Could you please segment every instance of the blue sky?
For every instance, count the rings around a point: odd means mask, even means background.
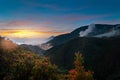
[[[8,33],[10,30],[17,30],[22,29],[29,30],[35,30],[46,33],[51,34],[47,36],[58,35],[60,34],[69,32],[76,28],[77,28],[83,25],[87,25],[93,23],[115,24],[116,24],[120,23],[120,0],[0,0],[0,30],[7,30]],[[41,35],[40,39],[43,40],[42,36]],[[23,42],[23,38],[22,41],[20,42]],[[15,40],[17,41],[16,38]],[[12,32],[14,31],[10,31]],[[38,41],[38,38],[37,39]]]

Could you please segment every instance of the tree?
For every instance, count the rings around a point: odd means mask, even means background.
[[[75,65],[75,69],[71,69],[69,72],[69,80],[94,80],[93,77],[93,72],[89,70],[87,72],[85,69],[83,65],[84,61],[84,59],[82,55],[82,53],[81,55],[78,51],[78,53],[75,53],[75,59],[74,63]]]

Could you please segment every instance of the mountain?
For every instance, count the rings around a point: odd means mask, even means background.
[[[89,37],[79,37],[71,40],[65,43],[54,47],[46,51],[45,55],[51,58],[49,59],[53,62],[52,63],[57,65],[61,68],[69,69],[73,67],[74,56],[75,52],[79,52],[78,51],[82,53],[84,57],[85,63],[85,67],[94,71],[94,75],[96,79],[97,80],[119,80],[120,76],[120,36],[116,36],[118,37],[103,38]]]
[[[40,54],[43,54],[44,52],[45,51],[38,46],[31,45],[23,44],[19,46],[21,47],[19,48],[22,48],[29,51]]]
[[[117,30],[117,26],[120,31],[120,25],[118,24],[113,25],[105,24],[89,24],[91,25],[83,26],[82,26],[69,33],[65,34],[59,35],[50,40],[46,43],[44,43],[44,46],[50,44],[48,45],[55,46],[56,46],[67,42],[71,40],[72,39],[79,37],[105,37],[109,35],[105,33],[113,32],[116,28]],[[110,37],[111,36],[115,36],[113,34],[111,35],[108,36]]]
[[[52,36],[47,39],[49,41],[54,39],[55,37],[56,36]]]
[[[81,27],[77,29],[70,33],[59,35],[55,37],[53,37],[55,38],[51,40],[46,43],[47,45],[48,43],[51,44],[53,46],[59,45],[68,41],[77,37],[79,37],[79,32],[81,31],[85,31],[83,30],[87,29],[88,26],[83,26],[85,27]]]

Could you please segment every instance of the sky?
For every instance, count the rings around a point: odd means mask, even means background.
[[[86,25],[98,23],[103,24],[119,24],[120,22],[120,0],[0,0],[0,34],[1,36],[5,36],[9,38],[15,42],[19,44],[40,44],[46,42],[49,37],[52,36],[56,36],[60,34],[64,34],[70,32],[75,29],[81,26]]]

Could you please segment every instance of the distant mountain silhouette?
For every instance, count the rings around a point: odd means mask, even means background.
[[[43,52],[45,51],[38,46],[32,45],[23,44],[18,47],[20,47],[27,50],[35,53],[41,54],[45,53]]]

